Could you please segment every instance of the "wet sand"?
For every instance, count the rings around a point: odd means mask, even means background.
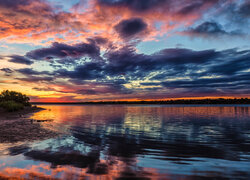
[[[23,141],[31,141],[48,139],[59,135],[59,133],[51,130],[46,129],[41,126],[41,123],[36,123],[32,121],[34,120],[27,118],[29,117],[34,113],[45,109],[37,107],[30,107],[17,112],[6,112],[2,109],[0,109],[0,143],[13,143]]]

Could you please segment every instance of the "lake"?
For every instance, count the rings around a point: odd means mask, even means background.
[[[43,141],[30,143],[21,142],[14,144],[0,144],[0,176],[17,177],[31,179],[126,179],[199,179],[203,178],[232,179],[250,179],[250,106],[245,105],[149,105],[42,105],[46,110],[35,113],[30,118],[37,120],[49,120],[39,123],[45,128],[52,129],[62,132],[61,136]]]

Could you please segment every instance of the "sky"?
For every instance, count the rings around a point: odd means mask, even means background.
[[[232,98],[250,97],[250,0],[244,0],[94,0],[0,0],[0,90],[13,90],[27,94],[33,102],[71,102],[94,101],[139,100],[160,100],[182,98],[215,98],[219,97]]]

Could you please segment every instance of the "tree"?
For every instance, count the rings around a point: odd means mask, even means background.
[[[30,104],[29,102],[30,98],[23,94],[15,91],[4,90],[6,91],[2,91],[2,93],[0,95],[0,102],[9,101],[13,101],[17,103],[23,104],[25,106],[29,106]]]

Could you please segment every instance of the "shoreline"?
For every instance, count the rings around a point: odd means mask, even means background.
[[[46,109],[38,107],[37,107],[26,107],[25,109],[20,111],[14,112],[5,112],[5,111],[1,109],[0,112],[0,143],[7,143],[26,142],[30,142],[38,140],[43,140],[55,137],[59,135],[59,133],[54,131],[43,128],[41,124],[39,123],[34,123],[31,118],[30,120],[29,118],[32,114]]]
[[[149,100],[129,101],[110,101],[82,102],[31,102],[31,104],[38,105],[112,105],[121,104],[130,105],[130,104],[134,105],[139,104],[137,105],[142,105],[146,104],[151,105],[155,104],[156,105],[193,105],[198,104],[203,105],[201,104],[207,105],[236,104],[250,104],[250,99],[246,98],[236,99],[229,99],[219,98],[217,99],[189,99],[169,100]]]

